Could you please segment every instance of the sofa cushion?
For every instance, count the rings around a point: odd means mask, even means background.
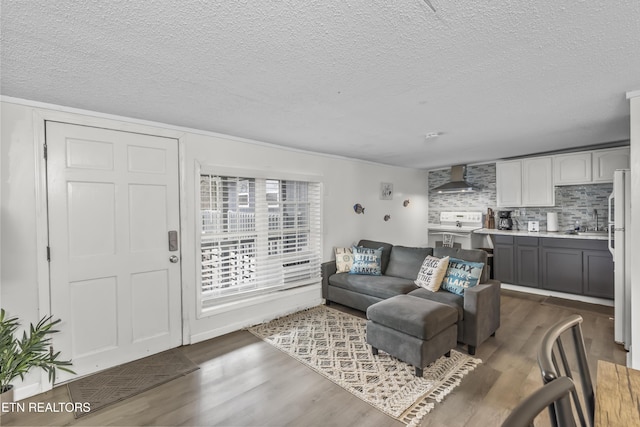
[[[433,248],[429,248],[397,246],[393,246],[391,250],[389,263],[385,272],[385,275],[414,280],[416,279],[425,258],[433,253]]]
[[[431,256],[427,256],[424,261],[418,274],[415,284],[430,291],[435,292],[439,290],[443,279],[446,273],[450,257],[438,258]]]
[[[441,290],[437,292],[432,292],[423,288],[418,288],[407,295],[423,298],[449,305],[456,308],[458,313],[458,322],[462,321],[464,317],[464,298],[456,294]]]
[[[382,248],[375,249],[352,246],[353,258],[353,263],[349,271],[351,274],[372,275],[377,276],[381,275],[381,258]]]
[[[386,270],[389,263],[391,250],[393,245],[388,243],[368,240],[362,239],[358,244],[358,246],[368,248],[375,249],[382,248],[381,263],[381,273],[386,275]]]
[[[480,277],[480,283],[485,283],[489,278],[489,274],[486,267],[487,263],[487,254],[484,250],[476,249],[466,249],[442,247],[435,247],[433,255],[440,258],[447,256],[467,261],[476,262],[480,262],[485,264]]]
[[[466,261],[455,258],[449,258],[449,262],[447,270],[441,285],[441,289],[463,296],[465,289],[473,287],[477,285],[481,274],[484,267],[484,263]]]
[[[388,276],[371,276],[357,275],[346,273],[338,273],[330,276],[329,281],[330,285],[350,291],[383,299],[389,298],[395,295],[406,294],[416,289],[416,286],[412,280]]]

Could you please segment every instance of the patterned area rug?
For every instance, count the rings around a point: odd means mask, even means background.
[[[67,385],[72,402],[85,403],[90,403],[90,412],[79,411],[74,413],[75,418],[90,414],[100,409],[148,390],[199,369],[200,368],[178,350],[173,349],[108,369],[99,373],[82,378],[72,382]]]
[[[255,335],[300,361],[381,411],[410,426],[418,425],[421,419],[434,408],[434,402],[439,402],[459,384],[464,376],[475,368],[482,361],[453,350],[450,358],[442,357],[423,370],[425,375],[421,378],[416,377],[414,367],[398,360],[381,351],[375,357],[365,339],[366,320],[323,306],[312,308],[248,329]]]

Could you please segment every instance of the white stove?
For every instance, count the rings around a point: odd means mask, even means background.
[[[483,228],[483,212],[460,212],[444,211],[440,213],[440,223],[432,223],[428,224],[429,246],[441,246],[458,247],[464,249],[478,248],[482,246],[483,236],[472,233],[475,230]]]

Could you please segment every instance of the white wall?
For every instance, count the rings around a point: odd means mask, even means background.
[[[0,276],[0,304],[11,315],[18,315],[24,323],[35,322],[49,311],[48,270],[44,258],[46,242],[46,218],[43,199],[44,177],[40,158],[43,120],[48,119],[179,138],[181,153],[181,198],[184,342],[189,343],[212,337],[270,318],[320,303],[320,285],[281,293],[277,299],[266,297],[257,299],[249,306],[226,306],[204,317],[199,317],[196,302],[197,251],[195,247],[196,210],[195,161],[205,164],[318,175],[324,186],[323,260],[332,259],[333,247],[349,245],[364,238],[406,245],[425,245],[427,216],[426,172],[279,148],[272,145],[226,136],[83,111],[7,98],[3,98],[1,109],[0,175],[1,179],[0,258],[2,262]],[[32,374],[16,389],[16,397],[20,399],[47,389],[46,378],[39,374]],[[379,199],[380,182],[394,183],[394,198],[390,201]],[[359,216],[352,210],[355,202],[365,206],[365,214]],[[409,207],[401,206],[404,199],[410,199]],[[392,215],[389,222],[383,220],[384,214]]]
[[[225,167],[249,167],[269,171],[313,175],[323,182],[324,191],[323,206],[324,215],[323,228],[323,260],[330,260],[333,256],[333,247],[353,244],[363,238],[378,240],[407,245],[426,245],[427,200],[426,195],[426,172],[379,165],[264,146],[244,144],[222,137],[186,134],[182,140],[184,144],[186,194],[184,198],[188,212],[195,212],[197,200],[193,190],[196,186],[194,169],[197,162],[201,164]],[[188,308],[191,343],[209,338],[289,312],[320,304],[320,286],[311,289],[285,292],[287,300],[273,301],[270,296],[255,299],[251,304],[225,306],[207,313],[206,317],[198,318],[198,310],[193,300]],[[189,287],[188,295],[194,295],[198,259],[195,251],[187,249],[183,254],[183,266],[185,270],[185,285]],[[394,200],[379,200],[380,182],[390,182],[394,184]],[[189,225],[183,239],[186,248],[195,248],[195,226]],[[356,214],[353,209],[354,203],[361,203],[365,208],[365,214]],[[409,206],[404,208],[402,202],[406,199],[410,200]],[[386,213],[392,216],[387,223],[383,219]]]

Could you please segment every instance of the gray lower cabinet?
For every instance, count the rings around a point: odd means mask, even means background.
[[[514,237],[510,236],[495,235],[493,239],[494,243],[493,271],[494,278],[503,282],[512,284],[515,282],[514,265]]]
[[[494,277],[503,282],[521,286],[540,288],[559,292],[611,299],[614,299],[614,284],[613,259],[608,250],[606,241],[556,238],[494,235]]]
[[[583,251],[583,267],[584,289],[584,294],[591,296],[605,298],[614,299],[614,266],[611,253],[607,250],[606,251],[600,250],[594,251],[591,250],[587,251]]]
[[[614,298],[614,268],[612,256],[608,250],[607,241],[599,240],[565,239],[544,238],[541,241],[541,253],[542,287],[546,289],[569,293],[610,299]]]
[[[539,272],[539,238],[534,237],[510,236],[494,235],[494,278],[506,283],[514,284],[523,286],[536,287],[540,287]]]
[[[583,279],[582,264],[582,253],[580,250],[565,248],[553,248],[541,247],[542,267],[542,288],[550,290],[575,294],[582,294],[582,283]]]
[[[540,287],[539,272],[539,238],[535,237],[516,237],[515,242],[515,253],[516,257],[515,262],[516,280],[515,284],[532,287]]]

